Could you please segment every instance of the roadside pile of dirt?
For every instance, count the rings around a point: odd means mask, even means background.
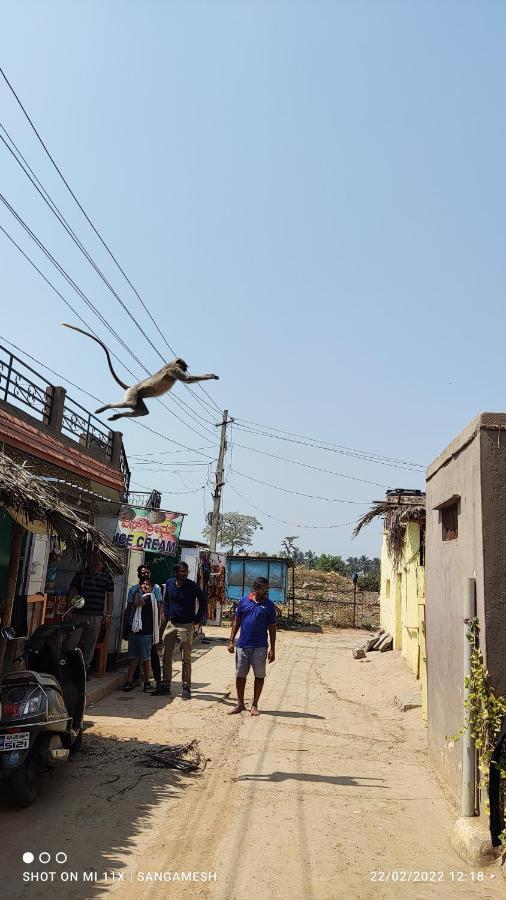
[[[379,626],[379,595],[375,592],[356,591],[351,578],[332,572],[325,572],[301,566],[295,569],[295,612],[297,620],[306,624],[337,627],[354,627],[375,628]]]

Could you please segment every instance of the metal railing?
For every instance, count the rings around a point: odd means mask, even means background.
[[[95,447],[104,452],[109,461],[112,457],[112,433],[101,421],[79,404],[67,396],[64,404],[62,424],[62,432],[73,438],[77,438],[80,443],[88,448]]]
[[[46,423],[49,421],[54,389],[44,381],[34,369],[24,363],[0,345],[0,399],[36,414]]]
[[[97,448],[110,463],[113,459],[114,445],[114,432],[109,429],[95,416],[61,390],[60,394],[64,397],[63,405],[60,409],[55,421],[55,386],[48,383],[31,367],[0,344],[0,400],[27,411],[46,425],[51,425],[87,449]],[[125,487],[125,497],[129,488],[130,472],[126,455],[122,444],[119,457],[119,467],[122,473]]]
[[[140,492],[130,491],[127,496],[127,501],[130,506],[147,509],[160,509],[161,497],[160,493],[156,491],[146,492]]]

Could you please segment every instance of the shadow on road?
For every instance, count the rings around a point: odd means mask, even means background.
[[[375,783],[385,781],[381,778],[366,777],[360,776],[356,777],[350,776],[338,776],[304,773],[276,771],[268,774],[262,774],[242,775],[237,778],[237,781],[249,781],[279,783],[290,780],[305,782],[321,783],[362,787],[383,788],[385,786]],[[373,782],[371,785],[365,782]]]
[[[261,713],[263,716],[268,715],[275,717],[290,718],[299,718],[321,720],[325,720],[325,716],[314,714],[307,712],[302,712],[287,710],[267,710],[261,709]]]
[[[15,811],[8,807],[0,788],[0,832],[2,836],[2,894],[10,900],[46,900],[50,897],[95,899],[110,891],[113,881],[83,882],[83,872],[119,872],[130,882],[130,871],[124,868],[126,857],[133,854],[137,835],[146,839],[146,820],[149,813],[167,798],[177,799],[192,782],[199,779],[200,774],[185,774],[174,769],[148,767],[145,753],[160,746],[140,740],[119,740],[96,735],[87,729],[82,748],[54,777],[46,776],[41,777],[39,797],[31,808]],[[23,882],[23,872],[41,872],[45,870],[56,872],[53,883]],[[79,881],[65,884],[59,879],[63,871],[78,873]],[[44,865],[37,860],[43,850],[51,855],[51,863]],[[22,854],[28,851],[35,855],[35,860],[31,865],[23,863]],[[68,861],[62,865],[54,861],[57,852],[67,853]],[[135,885],[137,876],[136,870],[132,874]],[[178,870],[177,859],[172,869]],[[149,871],[149,860],[144,868]],[[195,870],[199,861],[195,858]]]

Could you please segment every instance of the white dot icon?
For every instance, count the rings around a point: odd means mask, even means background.
[[[60,864],[64,864],[67,860],[67,855],[64,851],[59,851],[56,855],[56,861]]]
[[[28,851],[23,853],[23,862],[27,864],[31,864],[34,860],[34,854],[31,852],[29,852]]]

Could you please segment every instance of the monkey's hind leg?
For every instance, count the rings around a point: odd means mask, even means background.
[[[122,401],[122,402],[107,404],[99,408],[95,412],[95,414],[100,414],[110,409],[127,408],[132,408],[132,403]]]
[[[109,421],[115,421],[123,417],[137,417],[149,415],[149,410],[143,400],[139,398],[134,408],[132,408],[130,412],[118,413],[108,418]],[[120,408],[131,404],[114,404],[109,408]]]

